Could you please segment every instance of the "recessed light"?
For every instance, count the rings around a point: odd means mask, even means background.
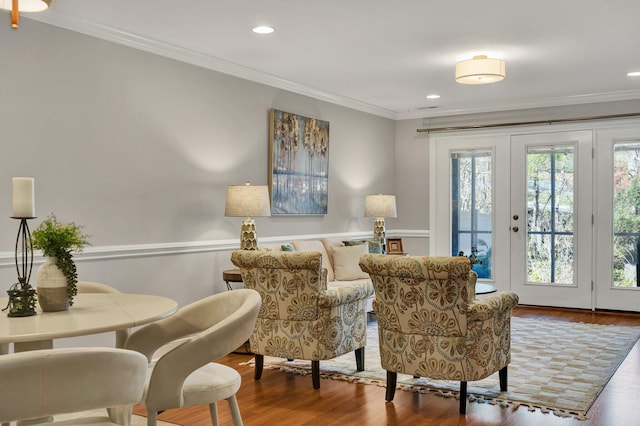
[[[268,26],[257,26],[252,29],[252,30],[254,33],[261,34],[270,34],[274,32],[276,30],[272,27]]]
[[[435,94],[431,94],[426,96],[427,99],[439,99],[440,97],[440,95]]]

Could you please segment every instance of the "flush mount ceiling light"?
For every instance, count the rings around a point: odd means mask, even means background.
[[[11,11],[11,24],[12,28],[18,28],[19,18],[19,12],[40,12],[48,9],[50,5],[55,1],[53,0],[0,0],[0,9]]]
[[[640,76],[640,72],[638,71],[633,71],[635,72],[631,72],[627,73],[627,76],[632,77],[638,77]]]
[[[489,58],[485,55],[478,55],[469,60],[461,61],[456,64],[456,69],[455,78],[458,83],[467,84],[485,84],[498,82],[504,79],[505,75],[505,62],[502,60]]]
[[[276,30],[272,27],[268,26],[257,26],[252,29],[252,30],[254,33],[261,34],[270,34],[274,32]]]

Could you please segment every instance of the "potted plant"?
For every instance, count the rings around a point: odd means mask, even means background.
[[[83,227],[74,223],[60,223],[55,215],[51,214],[32,234],[32,244],[34,249],[40,249],[47,262],[39,268],[37,276],[37,285],[38,301],[43,311],[55,311],[68,309],[73,303],[73,299],[77,292],[77,271],[72,252],[80,252],[88,244],[88,236],[83,231]]]

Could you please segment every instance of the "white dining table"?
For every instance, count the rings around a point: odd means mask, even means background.
[[[75,296],[73,305],[67,311],[51,312],[43,312],[37,307],[37,315],[25,317],[8,317],[5,311],[0,313],[0,353],[7,353],[9,344],[13,343],[15,352],[40,349],[52,349],[54,339],[81,336],[132,328],[158,320],[173,314],[177,309],[177,302],[167,297],[155,295],[119,293],[80,293]],[[0,308],[6,306],[8,301],[6,296],[0,299]]]

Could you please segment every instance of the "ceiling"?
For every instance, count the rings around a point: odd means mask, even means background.
[[[640,99],[640,77],[626,77],[627,72],[640,70],[640,0],[539,0],[535,1],[475,0],[440,1],[412,0],[324,0],[315,2],[295,0],[108,0],[57,0],[47,12],[21,15],[23,19],[32,19],[237,76],[393,119],[414,118],[631,99]],[[454,81],[455,63],[477,54],[486,54],[506,60],[506,77],[502,82],[485,85],[461,85]],[[277,30],[271,35],[257,35],[250,30],[257,25],[271,25]],[[427,94],[440,94],[439,100],[426,99]]]

